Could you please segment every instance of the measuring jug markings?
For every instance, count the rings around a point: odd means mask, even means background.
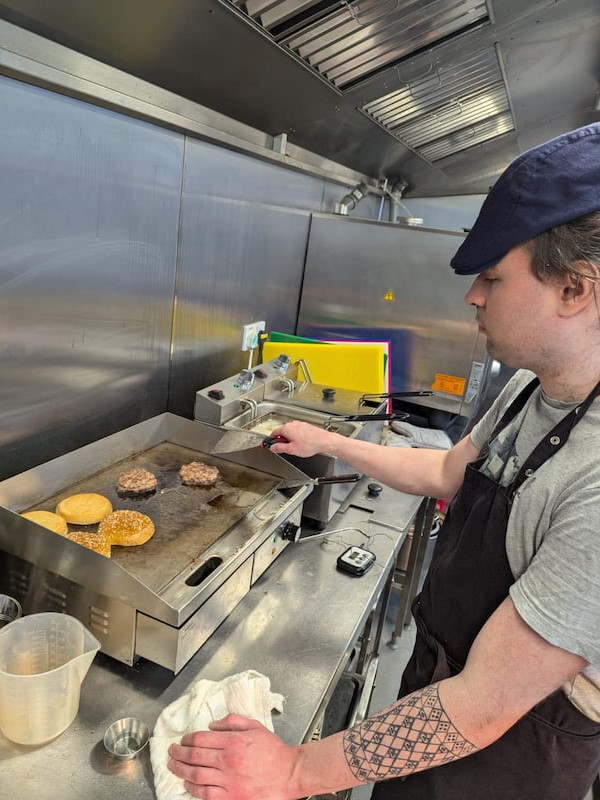
[[[51,740],[66,730],[75,718],[79,707],[81,684],[100,645],[96,638],[76,619],[64,614],[50,612],[30,615],[11,624],[0,632],[0,728],[6,737],[20,744],[41,744]]]

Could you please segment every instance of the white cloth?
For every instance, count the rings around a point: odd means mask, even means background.
[[[157,720],[150,743],[150,754],[154,777],[156,800],[193,800],[192,796],[187,792],[181,779],[173,774],[167,767],[169,745],[179,742],[185,732],[208,729],[209,723],[222,718],[231,712],[257,720],[272,731],[271,710],[283,711],[284,697],[270,691],[270,679],[255,671],[248,670],[217,682],[201,679],[192,684],[188,692],[165,708]]]
[[[390,446],[397,446],[449,450],[452,446],[452,441],[448,435],[443,431],[435,429],[423,428],[401,421],[393,421],[389,424],[392,430],[397,435],[397,439],[392,435],[387,443]]]

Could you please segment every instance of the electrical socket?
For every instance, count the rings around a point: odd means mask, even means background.
[[[266,321],[259,321],[247,324],[242,327],[241,350],[244,351],[253,350],[258,347],[259,341],[259,334],[266,329]]]

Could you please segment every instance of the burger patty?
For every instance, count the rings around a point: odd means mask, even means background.
[[[195,486],[210,486],[215,484],[219,476],[219,471],[217,467],[206,464],[202,462],[194,461],[181,467],[179,473],[181,481],[184,485]]]
[[[154,474],[142,468],[132,468],[120,474],[117,479],[117,491],[122,494],[136,495],[149,493],[155,491],[157,487],[157,479]]]

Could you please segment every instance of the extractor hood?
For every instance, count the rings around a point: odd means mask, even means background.
[[[594,107],[599,78],[600,8],[598,0],[293,0],[102,0],[0,0],[1,18],[274,136],[285,134],[290,142],[377,180],[406,183],[412,196],[485,192],[511,158],[524,149],[567,130],[599,118]]]

